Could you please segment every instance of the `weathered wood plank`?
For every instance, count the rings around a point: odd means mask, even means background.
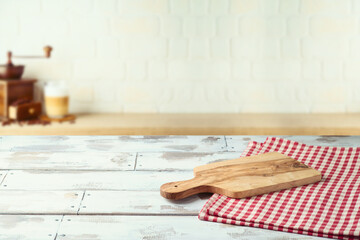
[[[253,141],[262,142],[268,137],[266,136],[249,136],[243,135],[245,136],[225,136],[227,147],[227,151],[243,152],[246,148],[248,145],[249,141]]]
[[[239,239],[276,240],[281,239],[286,240],[295,239],[299,240],[318,239],[320,240],[325,238],[319,238],[302,235],[267,230],[256,228],[244,227],[208,222],[200,221],[194,216],[65,216],[63,221],[60,226],[58,233],[57,240],[85,240],[93,239],[110,240],[125,239],[129,240],[146,239],[158,239],[165,240],[170,239],[174,240],[179,239],[195,239],[199,240],[218,239],[230,240]]]
[[[40,213],[57,214],[57,209],[66,214],[73,214],[67,207],[67,200],[61,200],[61,192],[69,191],[76,192],[88,189],[91,196],[84,196],[83,205],[87,208],[80,208],[80,214],[107,214],[125,214],[134,215],[153,214],[158,216],[66,216],[60,227],[57,239],[202,239],[216,238],[221,239],[318,239],[301,235],[198,221],[195,216],[162,216],[167,214],[176,215],[196,215],[194,210],[200,210],[204,200],[194,199],[184,199],[189,202],[165,204],[167,200],[158,195],[160,186],[165,182],[183,180],[193,177],[192,164],[196,165],[206,159],[220,160],[222,156],[238,155],[246,146],[249,140],[265,141],[266,136],[235,136],[227,137],[228,149],[224,148],[225,144],[224,137],[209,140],[207,136],[171,136],[167,137],[115,136],[74,136],[24,137],[20,136],[0,143],[0,149],[5,155],[0,152],[0,169],[30,169],[21,170],[0,171],[0,213],[8,204],[11,214],[20,214],[24,210],[28,214]],[[54,239],[61,216],[46,216],[0,215],[0,239],[35,239]],[[282,136],[288,139],[304,142],[310,144],[321,145],[360,146],[360,137]],[[102,171],[106,170],[131,170],[131,166],[110,162],[102,153],[111,155],[119,153],[131,153],[126,159],[133,161],[136,151],[145,154],[137,159],[137,169],[147,171]],[[191,157],[192,151],[196,156],[196,152],[215,153],[205,157]],[[183,160],[177,160],[175,156],[179,152],[183,153],[189,157]],[[172,160],[162,157],[163,152],[174,152]],[[16,154],[23,155],[24,164],[12,157]],[[53,199],[50,205],[45,205],[45,199]],[[54,195],[46,195],[45,191],[58,192]],[[78,156],[75,158],[61,159],[63,156]],[[29,157],[33,152],[37,156],[34,158]],[[3,161],[3,156],[11,156]],[[72,199],[79,205],[78,199]],[[34,191],[42,191],[40,195]],[[19,199],[14,200],[17,193]],[[24,207],[20,204],[24,200]],[[41,201],[36,203],[36,198]],[[41,161],[47,156],[47,160]],[[14,152],[5,153],[10,150]]]
[[[225,149],[225,138],[222,136],[20,136],[4,136],[1,142],[0,151],[29,152],[82,152],[86,151],[127,152],[157,152],[161,151],[198,152],[217,152]]]
[[[80,203],[83,196],[83,191],[15,191],[0,191],[0,214],[76,214],[79,208]]]
[[[74,153],[66,152],[0,152],[0,169],[13,169],[11,170],[20,169],[32,169],[65,170],[134,170],[136,153],[127,153],[105,152],[72,152]]]
[[[240,152],[219,152],[215,153],[207,152],[165,152],[161,153],[138,153],[137,161],[136,170],[158,170],[165,171],[184,170],[188,170],[192,171],[194,167],[214,162],[232,159],[239,158],[241,154]]]
[[[184,180],[192,177],[193,175],[192,171],[172,172],[122,171],[56,171],[24,170],[10,170],[3,182],[0,186],[0,190],[139,190],[158,191],[163,183],[178,180]]]
[[[4,180],[4,179],[6,176],[8,172],[7,170],[0,170],[0,185]]]
[[[151,214],[172,215],[190,215],[197,216],[199,212],[211,194],[194,195],[194,196],[178,201],[172,201],[161,197],[158,191],[86,191],[85,195],[80,208],[79,214],[99,214],[122,215],[140,215],[138,214],[147,215]]]
[[[77,136],[4,136],[1,141],[0,150],[3,151],[20,151],[25,150],[23,151],[37,152],[37,148],[40,152],[44,151],[49,152],[61,152],[66,150],[69,151],[76,150],[81,142],[87,139],[91,139],[91,137]]]
[[[62,216],[48,216],[40,215],[42,216],[32,215],[0,215],[0,239],[3,240],[52,240],[55,238]]]
[[[360,136],[275,136],[291,140],[296,141],[310,145],[323,146],[331,146],[352,147],[360,147]],[[250,140],[251,141],[264,142],[268,136],[249,136],[243,135],[245,136],[226,136],[227,148],[228,151],[244,151],[247,146]]]

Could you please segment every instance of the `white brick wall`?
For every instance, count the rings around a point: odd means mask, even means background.
[[[50,80],[66,80],[70,88],[71,111],[116,112],[329,112],[360,112],[360,42],[360,1],[356,0],[0,0],[0,61],[4,64],[7,49],[17,54],[41,54],[42,45],[49,44],[55,48],[50,60],[37,60],[15,59],[15,64],[26,63],[25,76],[38,78],[41,83]]]

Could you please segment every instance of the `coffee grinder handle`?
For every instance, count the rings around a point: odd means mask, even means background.
[[[52,47],[47,45],[48,46],[46,46],[43,48],[45,55],[46,58],[50,58],[52,49],[54,49]]]
[[[7,66],[13,66],[13,64],[11,60],[12,56],[12,53],[13,52],[9,51],[7,53]]]
[[[47,45],[48,46],[46,46],[43,48],[44,52],[44,56],[27,56],[23,55],[23,56],[18,55],[12,56],[14,58],[50,58],[51,54],[51,52],[53,49],[52,47]],[[9,56],[9,52],[8,55]],[[11,54],[10,56],[11,58]]]

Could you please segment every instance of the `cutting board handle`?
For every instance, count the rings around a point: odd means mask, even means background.
[[[161,195],[162,196],[168,199],[172,199],[176,200],[185,198],[192,195],[199,193],[208,192],[209,190],[208,186],[204,185],[204,182],[199,178],[195,177],[195,178],[188,180],[183,181],[171,182],[164,184],[160,187],[160,191]]]

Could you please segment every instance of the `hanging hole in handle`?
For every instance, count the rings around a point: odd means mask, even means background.
[[[174,187],[178,187],[176,184]]]

